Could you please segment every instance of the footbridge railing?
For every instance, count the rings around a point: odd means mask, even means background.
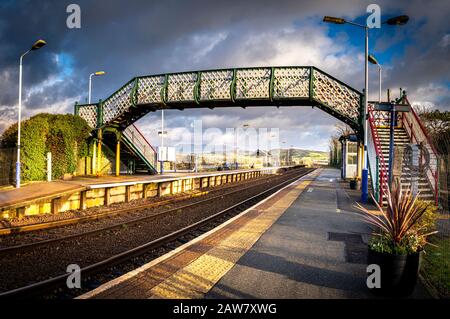
[[[92,128],[100,128],[106,126],[115,126],[122,130],[149,112],[164,109],[206,108],[225,107],[233,106],[237,107],[258,106],[300,106],[305,105],[316,106],[346,123],[356,131],[361,132],[362,94],[349,86],[317,68],[309,66],[292,67],[272,67],[228,69],[188,72],[135,77],[108,98],[96,104],[82,105],[75,105],[75,112],[85,119]]]

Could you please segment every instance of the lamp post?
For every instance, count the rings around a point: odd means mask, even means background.
[[[367,130],[368,124],[367,126],[368,94],[368,62],[369,40],[369,28],[366,23],[365,25],[360,24],[340,18],[325,16],[323,19],[324,22],[338,24],[348,24],[359,27],[364,29],[365,33],[365,78],[364,101],[364,122],[363,126],[364,136],[364,156],[363,154],[364,163],[362,171],[362,189],[361,200],[363,203],[367,203],[368,195],[368,166],[367,145],[367,141],[368,135]],[[403,25],[407,23],[409,19],[409,17],[405,15],[389,18],[387,21],[383,22],[383,24],[394,25]]]
[[[292,147],[293,149],[294,145],[290,145],[290,147],[288,151],[288,160],[289,160],[288,164],[289,166],[292,161],[291,158],[291,152],[290,151]]]
[[[103,71],[99,71],[91,74],[90,73],[89,79],[88,98],[88,104],[91,104],[92,84],[92,77],[95,76],[102,76],[106,74],[107,73]],[[94,142],[93,154],[92,161],[92,171],[94,175],[96,173],[97,153],[97,148]],[[100,157],[101,155],[99,154],[98,156]]]
[[[237,140],[238,128],[235,129],[234,140],[234,156],[235,168],[237,171],[238,167],[238,151]],[[247,128],[251,126],[248,124],[244,124],[243,123],[242,128]]]
[[[161,149],[159,156],[161,157],[164,153],[166,157],[167,156],[167,152],[164,152],[164,136],[167,135],[167,131],[164,130],[164,109],[162,109],[161,112],[161,131],[157,132],[159,133],[157,134],[161,136],[161,145],[160,149]],[[160,157],[160,174],[163,174],[164,172],[164,163],[165,159]],[[196,172],[197,170],[197,163],[196,165]]]
[[[282,144],[285,145],[286,145],[286,141],[282,141]],[[286,153],[286,158],[285,159],[287,164],[287,151]],[[286,166],[288,165],[286,164],[285,164]],[[281,166],[281,163],[280,164]]]
[[[100,71],[90,74],[89,79],[89,83],[88,100],[88,104],[91,104],[91,100],[92,86],[92,77],[95,76],[102,76],[106,74],[104,71]]]
[[[19,71],[19,90],[18,123],[18,127],[17,150],[16,173],[16,188],[20,188],[21,180],[20,152],[21,144],[21,119],[22,97],[22,79],[23,63],[23,59],[27,54],[31,52],[39,49],[46,45],[46,43],[44,40],[40,39],[33,44],[31,48],[20,56]]]
[[[381,83],[381,76],[382,68],[378,61],[376,59],[373,55],[369,55],[368,60],[370,63],[378,66],[379,84],[379,97],[378,102],[381,103],[381,90],[382,92]]]

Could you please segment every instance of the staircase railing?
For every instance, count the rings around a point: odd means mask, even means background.
[[[433,191],[435,203],[438,204],[438,185],[439,175],[438,162],[439,156],[427,132],[427,131],[419,117],[408,101],[405,96],[405,99],[410,108],[411,112],[402,112],[402,124],[410,139],[411,143],[418,144],[422,147],[421,148],[419,163],[421,169],[425,171],[425,175]],[[430,157],[428,163],[426,163],[426,157]],[[427,152],[429,156],[425,156]]]
[[[150,164],[154,171],[156,168],[156,160],[157,152],[140,131],[133,123],[122,132],[123,136],[131,142],[134,147],[140,154],[143,160],[149,164]]]
[[[374,110],[372,106],[373,105],[369,105],[368,112],[368,121],[370,129],[368,130],[369,146],[368,152],[369,158],[369,162],[371,167],[371,171],[372,179],[376,178],[371,184],[376,186],[374,190],[380,205],[382,205],[383,200],[384,196],[388,189],[388,171],[385,159],[383,154],[380,140],[377,129],[376,120],[374,116]],[[375,161],[374,159],[374,151],[375,153]],[[369,149],[373,147],[373,150]]]

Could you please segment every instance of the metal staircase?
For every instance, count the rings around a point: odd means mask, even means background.
[[[394,130],[394,148],[405,148],[409,144],[417,144],[419,147],[418,164],[418,168],[411,172],[411,169],[406,160],[402,159],[402,172],[400,178],[404,190],[411,185],[413,178],[416,179],[419,193],[419,198],[428,201],[433,201],[438,205],[438,155],[419,117],[411,106],[405,95],[395,102],[409,106],[409,112],[398,113]],[[381,205],[385,203],[385,194],[389,186],[388,179],[389,160],[390,128],[390,113],[382,111],[375,111],[372,103],[369,104],[368,115],[369,124],[368,133],[368,151],[369,165],[373,190],[376,198]]]
[[[418,182],[419,198],[424,200],[433,201],[434,199],[433,191],[424,173],[419,171],[417,176]],[[388,164],[389,159],[390,129],[385,127],[377,128],[380,144],[384,159]],[[403,127],[396,127],[394,130],[394,148],[405,148],[408,144],[412,143],[406,131]],[[403,162],[402,167],[402,173],[401,178],[402,188],[405,189],[411,184],[413,174],[415,173],[410,171],[410,167]]]
[[[135,172],[147,172],[152,174],[156,174],[157,152],[140,131],[133,123],[122,132],[122,140],[125,145],[127,145],[128,149],[132,150],[134,153],[140,160],[137,161],[135,167]]]
[[[123,166],[127,167],[127,173],[132,174],[156,174],[156,163],[157,161],[156,156],[157,152],[134,124],[128,127],[122,132],[121,145],[120,160]],[[104,145],[108,147],[111,151],[115,149],[116,138],[113,136],[106,136],[103,140]]]

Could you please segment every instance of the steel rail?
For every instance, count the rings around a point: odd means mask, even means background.
[[[20,226],[16,226],[3,228],[0,228],[0,237],[34,231],[51,229],[53,228],[70,225],[87,221],[98,220],[105,218],[110,217],[131,211],[132,209],[136,210],[143,210],[148,208],[152,208],[165,205],[171,203],[185,200],[213,193],[229,188],[239,187],[240,183],[229,183],[218,185],[223,187],[207,190],[202,190],[199,192],[191,194],[167,197],[169,199],[134,206],[131,208],[122,208],[112,209],[105,212],[79,217],[70,218],[46,222],[43,222]],[[246,182],[251,183],[264,180],[268,180],[274,176],[268,175],[257,178],[246,180]],[[0,253],[2,250],[0,247]]]
[[[180,210],[189,208],[225,197],[249,189],[260,186],[261,182],[257,184],[242,188],[239,188],[227,193],[218,195],[195,202],[166,210],[153,214],[135,218],[122,222],[92,230],[78,233],[57,238],[48,239],[35,242],[2,248],[0,250],[0,254],[10,253],[14,251],[19,251],[25,249],[35,248],[43,245],[47,245],[87,236],[91,236],[103,232],[123,227],[124,226],[146,221],[153,219],[157,217],[175,212]],[[145,207],[144,204],[142,208],[136,207],[126,208],[120,209],[121,213],[137,211],[135,209],[143,210],[154,207]],[[287,173],[290,174],[299,173],[297,172]],[[287,175],[281,175],[280,178]]]
[[[300,175],[289,179],[283,182],[227,208],[217,213],[188,226],[168,234],[155,240],[149,242],[126,251],[120,253],[101,261],[82,268],[80,272],[84,274],[91,274],[118,264],[133,257],[141,255],[147,251],[158,248],[177,239],[182,236],[202,227],[211,222],[244,205],[248,204],[257,199],[277,189],[294,182],[314,170],[306,170]],[[64,274],[23,287],[0,293],[0,298],[10,298],[34,295],[48,291],[54,288],[59,287],[65,284],[67,279],[70,274]]]

